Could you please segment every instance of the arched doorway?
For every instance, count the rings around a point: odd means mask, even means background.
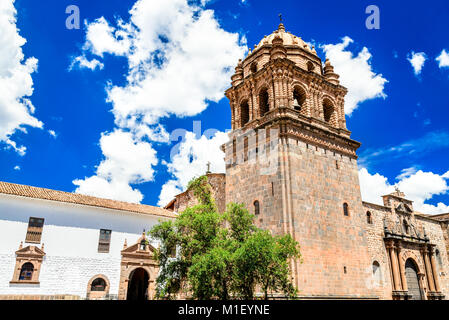
[[[407,259],[405,266],[405,271],[408,289],[409,294],[412,296],[410,300],[422,300],[421,289],[419,282],[418,273],[418,269],[415,262],[411,259]]]
[[[130,273],[127,294],[127,300],[148,300],[148,295],[147,291],[148,287],[149,277],[148,273],[142,268],[137,268]]]

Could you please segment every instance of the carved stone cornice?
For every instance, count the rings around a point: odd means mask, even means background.
[[[286,131],[284,134],[293,136],[299,139],[304,142],[317,146],[321,147],[328,150],[337,152],[351,157],[355,159],[357,158],[356,151],[360,145],[357,145],[356,141],[338,137],[337,139],[333,134],[326,133],[321,131],[321,129],[314,128],[302,126],[297,126],[295,123],[290,125],[286,126]]]
[[[310,82],[315,84],[319,88],[323,88],[327,90],[339,92],[341,94],[346,94],[347,90],[348,89],[340,85],[336,85],[330,82],[322,75],[314,73],[309,72],[303,69],[298,66],[292,61],[287,58],[277,58],[279,59],[272,60],[263,66],[263,69],[259,70],[254,76],[254,79],[258,79],[262,77],[270,76],[271,73],[274,76],[278,76],[280,72],[288,71],[300,76],[299,77],[303,79],[308,79]],[[240,83],[227,89],[226,93],[233,90],[237,90],[243,87],[251,75],[247,75]]]
[[[357,160],[356,150],[360,147],[360,143],[349,138],[350,134],[348,130],[331,127],[319,120],[311,117],[306,117],[299,112],[291,108],[281,107],[270,111],[265,117],[253,120],[247,123],[244,130],[235,130],[230,133],[231,137],[250,130],[255,130],[274,127],[280,127],[280,136],[292,136],[306,143],[320,147],[346,155]],[[231,141],[225,145],[230,145]]]
[[[45,256],[45,252],[43,250],[43,246],[42,249],[41,249],[36,246],[27,246],[27,247],[19,249],[19,250],[15,252],[16,254],[17,259],[33,259],[42,261],[43,257]]]
[[[307,143],[321,147],[350,156],[357,159],[356,150],[360,147],[360,143],[349,138],[350,132],[344,129],[340,129],[331,127],[321,120],[310,117],[306,117],[299,112],[290,108],[282,107],[271,111],[264,117],[256,120],[251,123],[247,124],[247,128],[255,130],[268,127],[275,125],[283,127],[279,135],[288,135],[293,136]]]
[[[416,237],[403,234],[391,233],[388,229],[386,232],[385,230],[384,240],[388,240],[392,239],[400,241],[404,243],[418,244],[421,245],[427,244],[430,240],[426,238],[418,238]]]

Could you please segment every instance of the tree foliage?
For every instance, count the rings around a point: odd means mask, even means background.
[[[188,208],[174,220],[162,222],[151,229],[149,235],[160,242],[160,247],[156,250],[155,257],[160,265],[160,272],[157,281],[157,298],[170,299],[181,293],[189,295],[194,299],[255,299],[255,291],[263,293],[266,300],[272,292],[281,293],[293,298],[297,293],[290,279],[289,264],[293,259],[300,259],[299,245],[290,235],[272,236],[270,232],[256,228],[253,215],[248,212],[242,204],[229,203],[224,214],[218,213],[206,175],[190,181],[188,188],[192,190],[199,204]]]

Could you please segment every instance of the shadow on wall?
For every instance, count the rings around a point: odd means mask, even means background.
[[[21,288],[19,289],[28,288],[40,288],[40,284],[35,284],[19,283],[21,284],[15,283],[9,283],[9,287],[12,288]]]
[[[40,217],[45,219],[45,226],[52,225],[64,227],[74,227],[90,229],[108,228],[114,231],[119,232],[137,234],[141,234],[144,227],[147,230],[159,222],[159,219],[168,219],[166,218],[144,214],[132,213],[117,210],[66,203],[27,198],[19,198],[11,196],[0,195],[0,207],[2,212],[1,219],[13,222],[21,222],[28,224],[30,217]]]

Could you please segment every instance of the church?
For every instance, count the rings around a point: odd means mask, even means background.
[[[290,234],[300,245],[302,261],[291,261],[290,270],[301,299],[437,300],[449,298],[449,213],[433,216],[415,211],[412,202],[399,190],[382,196],[383,206],[362,201],[358,174],[357,151],[361,144],[352,139],[345,120],[344,98],[348,90],[342,86],[329,60],[322,62],[315,50],[299,37],[287,32],[282,22],[276,31],[262,39],[235,68],[231,86],[226,92],[232,113],[230,139],[222,148],[226,165],[226,173],[207,173],[219,211],[224,212],[227,202],[243,203],[254,216],[257,226],[276,234]],[[0,182],[0,299],[153,299],[158,268],[152,254],[158,244],[147,240],[144,230],[165,219],[171,219],[195,202],[191,189],[179,194],[163,208],[120,202],[64,192]]]

